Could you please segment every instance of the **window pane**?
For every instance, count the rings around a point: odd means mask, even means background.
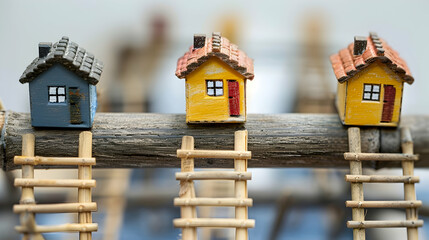
[[[378,85],[373,85],[373,92],[377,92],[377,94],[380,90],[380,86]]]
[[[213,96],[214,94],[214,89],[207,89],[207,93],[209,96]]]
[[[216,87],[223,87],[223,81],[216,81],[215,84],[216,82]]]
[[[377,93],[373,93],[372,98],[372,100],[379,100],[379,94]]]
[[[217,88],[216,91],[216,96],[222,96],[223,94],[223,89],[221,88]]]
[[[370,92],[371,90],[371,85],[366,85],[365,83],[364,87],[364,91],[366,92]]]
[[[214,87],[214,85],[213,81],[207,81],[207,87]]]
[[[49,87],[49,95],[56,95],[56,88],[58,87]]]
[[[57,100],[56,96],[49,96],[49,102],[53,103],[58,102],[55,100]]]
[[[61,95],[65,95],[65,87],[58,87],[58,94]]]
[[[58,96],[58,102],[62,103],[65,102],[65,96]]]
[[[369,93],[364,93],[364,99],[366,100],[370,100],[370,98],[371,94]]]

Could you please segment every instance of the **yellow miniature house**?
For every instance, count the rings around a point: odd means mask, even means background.
[[[176,76],[180,78],[186,78],[186,123],[240,123],[246,121],[246,79],[252,80],[254,78],[253,65],[253,60],[247,57],[245,53],[239,50],[236,45],[232,44],[218,33],[213,33],[212,38],[208,39],[203,35],[194,35],[194,44],[186,54],[178,60],[176,72]]]
[[[371,33],[369,37],[355,37],[355,41],[346,48],[341,50],[338,54],[334,54],[330,58],[334,72],[338,81],[336,104],[341,121],[346,125],[371,126],[386,126],[395,127],[399,125],[404,82],[412,84],[414,80],[410,73],[405,61],[381,39],[375,33]]]

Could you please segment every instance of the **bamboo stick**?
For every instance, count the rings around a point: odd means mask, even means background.
[[[361,153],[361,147],[360,130],[357,126],[348,128],[349,146],[349,151],[353,153]],[[363,183],[351,183],[351,197],[353,201],[364,201],[363,190]],[[362,175],[362,163],[359,161],[350,161],[350,173],[353,175]],[[364,221],[364,209],[360,208],[352,208],[352,217],[353,221],[361,222]],[[365,240],[365,228],[354,228],[353,231],[353,240]]]
[[[247,151],[247,130],[242,131],[235,131],[234,150],[237,151]],[[235,180],[235,198],[240,199],[248,199],[247,190],[247,181],[243,180]],[[246,206],[238,206],[235,210],[235,216],[236,220],[244,221],[248,219],[248,210]],[[235,159],[234,164],[235,168],[233,169],[237,172],[247,172],[247,161],[245,158],[244,160],[240,159]],[[241,227],[236,228],[236,233],[235,240],[248,240],[248,235],[247,228]]]
[[[180,183],[180,188],[179,197],[182,199],[192,199],[195,194],[194,185],[192,180],[181,180]],[[186,225],[181,226],[182,228],[182,235],[183,239],[190,240],[197,240],[197,235],[196,228],[192,226]],[[194,158],[181,158],[181,173],[190,172],[194,171]],[[189,219],[196,218],[195,208],[191,206],[181,206],[181,218]],[[182,143],[181,150],[194,150],[194,138],[191,136],[184,136],[182,139]],[[178,228],[179,226],[174,225]]]
[[[17,178],[14,182],[14,186],[19,187],[80,187],[85,188],[92,187],[96,187],[96,181],[94,180],[88,180],[66,179],[31,179]]]
[[[407,227],[407,228],[411,227],[415,228],[423,226],[423,220],[414,220],[416,221],[411,220],[407,220],[405,221],[348,221],[347,223],[347,227],[350,228],[358,229],[373,228],[394,228]]]
[[[344,179],[348,182],[352,182],[359,183],[357,182],[368,183],[418,183],[420,180],[418,176],[414,176],[406,175],[402,176],[374,175],[346,175]]]
[[[97,211],[97,204],[93,202],[94,203],[71,203],[49,204],[41,204],[33,205],[35,204],[27,205],[14,205],[12,210],[16,213],[22,213],[26,212],[37,213],[69,213],[82,212]]]
[[[349,153],[344,153],[344,157],[346,160],[361,161],[411,161],[415,161],[419,160],[418,155],[409,154],[391,153],[357,153],[347,152]]]
[[[408,128],[401,128],[401,145],[403,154],[408,154],[413,155],[413,143],[412,139],[411,134]],[[415,201],[416,199],[415,187],[413,183],[404,183],[404,200]],[[403,161],[402,164],[403,171],[403,175],[414,176],[414,161]],[[407,226],[407,232],[408,240],[418,240],[418,230],[416,226]],[[407,208],[406,211],[406,219],[410,221],[417,221],[418,217],[417,208]]]
[[[177,149],[177,157],[182,158],[211,158],[232,159],[242,159],[242,160],[251,158],[251,152],[247,151],[239,151],[217,150],[183,150],[179,149],[178,151]]]
[[[180,227],[184,228],[188,227],[204,227],[225,228],[234,228],[243,229],[252,228],[256,225],[254,220],[241,220],[237,219],[207,218],[199,218],[197,219],[174,219],[173,223],[175,227]],[[187,238],[183,237],[184,240],[187,240]]]
[[[252,206],[254,200],[250,199],[246,199],[224,198],[197,198],[191,199],[175,198],[174,201],[174,205],[177,206],[226,206],[224,207],[231,206]]]
[[[23,237],[24,240],[29,240],[32,238],[39,240],[43,240],[44,239],[42,235],[35,232],[36,224],[35,217],[34,213],[23,213],[20,217],[21,226],[27,228],[28,230]],[[31,157],[35,155],[35,136],[32,134],[26,134],[22,136],[22,155],[25,156]],[[33,187],[22,187],[22,193],[20,201],[21,204],[27,204],[31,205],[35,204],[34,189]],[[24,165],[22,168],[22,179],[34,179],[34,166],[28,165]]]
[[[346,205],[347,207],[358,208],[413,208],[422,206],[422,201],[346,201]]]
[[[23,156],[15,156],[14,159],[14,164],[25,165],[73,165],[71,166],[78,165],[95,165],[95,158],[86,158],[64,157],[45,157],[37,156],[33,157]]]
[[[190,172],[184,173],[182,172],[176,173],[176,180],[251,180],[251,173],[249,172],[242,172],[220,171],[201,171],[199,172]]]
[[[79,158],[91,158],[92,152],[92,133],[88,131],[84,131],[79,134]],[[78,188],[78,203],[85,203],[92,202],[91,192],[91,188]],[[92,179],[92,167],[85,165],[80,165],[78,168],[78,178],[81,180],[88,180]],[[83,212],[78,214],[79,224],[92,224],[92,216],[91,212]],[[92,236],[91,231],[79,231],[79,240],[91,240]]]
[[[36,226],[35,228],[35,232],[38,233],[60,232],[87,232],[89,233],[93,231],[97,231],[98,229],[98,224],[94,223],[91,223],[87,224],[64,224],[60,225],[42,226]],[[15,227],[16,231],[23,233],[26,233],[30,231],[27,227],[21,226],[17,226]]]

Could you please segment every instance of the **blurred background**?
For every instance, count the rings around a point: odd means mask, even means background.
[[[406,61],[415,79],[413,86],[406,84],[403,97],[402,114],[427,115],[429,100],[425,98],[429,88],[427,65],[429,31],[426,25],[429,21],[429,1],[342,1],[338,0],[322,1],[313,0],[301,1],[196,1],[155,1],[143,0],[115,1],[111,0],[37,1],[23,0],[19,1],[1,0],[0,8],[0,98],[8,111],[29,112],[28,84],[23,85],[18,82],[20,75],[37,55],[39,42],[56,42],[63,36],[67,36],[103,61],[105,65],[101,80],[97,87],[99,94],[99,112],[130,112],[185,113],[184,81],[175,77],[176,60],[193,44],[193,34],[219,31],[254,59],[255,79],[247,84],[248,112],[269,114],[280,113],[334,113],[333,102],[336,80],[330,65],[329,56],[352,42],[355,35],[367,36],[370,31],[375,31],[391,45]],[[352,231],[346,228],[346,221],[351,219],[351,209],[346,209],[344,201],[350,199],[350,189],[343,179],[346,169],[250,169],[253,175],[249,185],[249,196],[254,199],[254,206],[249,209],[249,218],[256,219],[256,228],[249,230],[250,239],[352,239]],[[93,195],[99,206],[99,211],[93,214],[94,222],[99,223],[99,231],[93,234],[94,239],[180,239],[180,229],[173,228],[171,220],[180,216],[180,209],[173,206],[173,198],[178,196],[179,186],[173,175],[180,169],[106,169],[93,171],[98,184]],[[19,239],[13,227],[19,223],[18,215],[12,213],[12,205],[19,201],[20,191],[13,187],[13,179],[20,171],[0,172],[0,239]],[[365,185],[365,199],[400,199],[404,196],[402,184],[378,185]],[[37,188],[36,199],[39,203],[74,201],[75,191]],[[223,196],[232,192],[232,183],[215,182],[196,185],[199,196]],[[417,196],[425,205],[429,204],[429,171],[420,169],[414,173],[422,179],[416,186]],[[367,230],[368,239],[406,239],[406,229]],[[41,214],[36,217],[38,224],[71,223],[77,216],[64,214],[46,215]],[[367,214],[367,219],[404,219],[404,212],[393,210],[371,210]],[[201,239],[231,239],[233,232],[226,230],[203,230],[199,232]],[[36,170],[36,176],[76,176],[75,170]],[[200,209],[199,216],[233,216],[232,208],[218,210]],[[75,234],[46,234],[45,239],[77,239]],[[420,239],[429,239],[429,223],[420,230]],[[401,174],[401,170],[383,170],[378,173]],[[420,211],[421,218],[429,222],[428,211]]]

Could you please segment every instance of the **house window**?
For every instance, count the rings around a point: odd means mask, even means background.
[[[64,103],[66,99],[65,88],[65,86],[49,86],[48,89],[49,99],[49,103]]]
[[[207,95],[210,96],[223,96],[223,80],[206,80],[207,91]]]
[[[364,84],[364,87],[363,100],[374,101],[379,101],[380,97],[380,85],[376,84]]]

